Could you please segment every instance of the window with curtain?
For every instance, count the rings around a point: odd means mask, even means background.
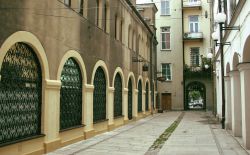
[[[170,15],[170,0],[161,0],[161,15]]]
[[[161,48],[162,50],[166,50],[170,49],[170,27],[162,27],[161,30]]]
[[[168,81],[172,80],[172,78],[171,71],[172,73],[171,64],[169,63],[166,63],[162,64],[162,76],[165,77],[166,81]]]
[[[194,16],[189,16],[189,26],[190,32],[198,32],[199,30],[199,22],[198,15],[192,15]]]

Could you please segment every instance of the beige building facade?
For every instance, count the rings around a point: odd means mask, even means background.
[[[1,9],[0,22],[1,20],[0,35],[0,116],[0,154],[12,155],[35,154],[42,154],[72,143],[89,138],[100,133],[111,130],[126,123],[137,120],[150,114],[155,110],[156,89],[154,85],[155,76],[151,73],[154,65],[151,57],[156,55],[155,48],[156,44],[154,28],[146,23],[135,7],[135,1],[123,0],[112,1],[108,0],[63,0],[30,0],[10,2],[0,0],[0,6],[7,9]],[[154,19],[155,8],[151,6],[152,10],[148,18]]]
[[[157,30],[156,34],[159,43],[157,47],[157,77],[165,77],[166,80],[157,82],[158,90],[158,101],[160,105],[163,110],[183,110],[183,95],[184,97],[183,90],[183,55],[182,32],[182,17],[181,6],[182,2],[180,0],[176,1],[177,0],[164,1],[154,0],[155,3],[159,10],[156,14],[156,24]]]
[[[204,59],[209,51],[211,51],[210,30],[211,16],[210,18],[211,4],[208,0],[162,0],[158,1],[154,0],[159,10],[156,16],[157,37],[159,42],[157,49],[157,59],[158,77],[164,77],[165,81],[158,81],[158,97],[162,110],[178,110],[189,109],[188,105],[190,100],[189,97],[189,87],[194,87],[191,85],[201,84],[206,90],[203,94],[203,99],[207,104],[201,108],[211,110],[212,110],[213,97],[211,92],[213,88],[212,87],[211,75],[212,69],[210,65],[208,69],[210,74],[208,75],[202,73],[207,71],[204,68],[205,63],[208,63]]]

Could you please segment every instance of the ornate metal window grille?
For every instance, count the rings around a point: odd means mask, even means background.
[[[133,96],[132,83],[131,79],[129,79],[128,88],[128,117],[130,121],[133,117],[132,112],[133,108],[132,104],[133,106],[132,102],[133,104]]]
[[[148,83],[146,83],[146,92],[145,99],[146,97],[145,102],[145,108],[147,112],[149,109],[149,92]]]
[[[114,117],[122,116],[122,80],[120,74],[117,74],[115,78],[115,82],[114,85],[115,89],[114,94]]]
[[[185,110],[190,109],[189,107],[189,103],[191,100],[190,96],[189,95],[190,92],[195,91],[199,91],[202,99],[203,99],[204,103],[203,104],[202,109],[206,109],[206,86],[202,83],[198,81],[194,81],[190,83],[185,87]]]
[[[96,71],[94,81],[94,88],[93,109],[93,118],[94,122],[99,122],[97,121],[105,120],[106,118],[106,81],[105,74],[102,68],[100,66]]]
[[[62,130],[70,128],[81,125],[82,123],[82,80],[81,71],[79,66],[76,61],[72,58],[69,58],[64,65],[61,76],[61,80],[62,84],[60,94],[60,130]]]
[[[13,45],[8,51],[4,58],[0,74],[1,75],[0,84],[0,144],[11,143],[15,141],[23,140],[27,138],[37,136],[41,134],[41,115],[42,93],[42,76],[40,64],[38,59],[33,49],[26,44],[20,42]]]
[[[142,85],[141,80],[139,80],[138,87],[138,112],[142,112]]]

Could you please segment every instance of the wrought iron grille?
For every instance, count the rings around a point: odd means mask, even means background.
[[[93,104],[93,118],[94,122],[99,122],[97,121],[105,120],[106,118],[106,81],[105,74],[102,68],[100,66],[96,71],[94,81],[94,95]]]
[[[60,94],[60,130],[62,130],[70,128],[81,125],[82,123],[82,80],[81,71],[79,66],[76,61],[72,58],[69,58],[64,65],[61,76],[61,80],[62,84]]]
[[[199,91],[201,96],[204,101],[203,106],[203,107],[201,108],[206,109],[206,88],[204,84],[200,82],[196,81],[194,81],[190,83],[186,86],[185,91],[185,109],[190,109],[189,107],[189,103],[191,99],[190,98],[189,93],[193,91]]]
[[[114,85],[115,89],[114,96],[114,117],[122,116],[122,80],[120,74],[117,74],[115,78],[115,82]]]
[[[145,108],[147,112],[149,109],[149,99],[148,101],[149,96],[149,92],[148,83],[146,83],[146,92],[145,99],[146,97],[145,102]]]
[[[25,44],[20,42],[13,45],[8,51],[4,58],[0,74],[1,74],[0,85],[0,145],[6,143],[10,143],[14,141],[21,140],[30,137],[36,136],[41,134],[41,115],[42,93],[42,76],[41,69],[39,61],[32,48]]]
[[[141,80],[139,80],[138,87],[138,112],[142,112],[142,85]]]
[[[128,88],[128,116],[129,120],[133,118],[132,112],[133,106],[132,108],[133,103],[132,105],[133,101],[133,96],[132,83],[131,79],[129,79]]]

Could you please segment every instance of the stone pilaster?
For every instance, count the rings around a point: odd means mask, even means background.
[[[250,124],[249,120],[250,116],[250,103],[249,105],[250,97],[250,63],[243,63],[238,66],[238,68],[240,72],[241,90],[241,95],[242,113],[242,135],[244,146],[248,149],[250,149]]]
[[[227,129],[231,130],[232,128],[232,112],[231,107],[232,109],[231,100],[231,85],[230,78],[231,77],[228,76],[224,77],[225,85],[225,100],[226,104],[225,102],[226,106],[225,104],[226,108],[226,118],[225,122],[226,128]]]
[[[239,71],[232,71],[230,72],[231,90],[231,94],[232,116],[232,129],[234,136],[242,136],[242,118],[241,101],[241,95],[240,80],[240,76]]]

